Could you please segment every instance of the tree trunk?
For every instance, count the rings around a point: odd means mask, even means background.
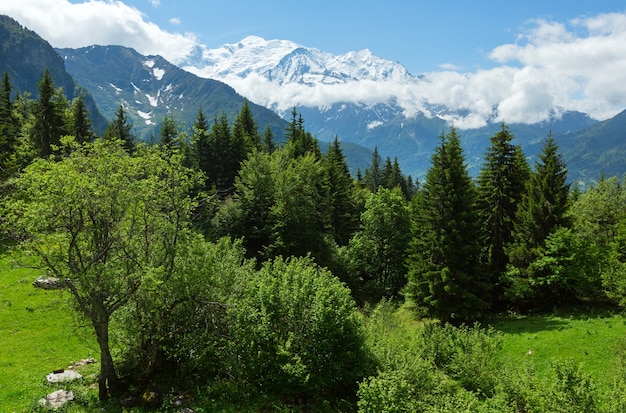
[[[108,399],[109,396],[119,396],[121,393],[121,388],[115,368],[109,346],[109,319],[107,315],[98,320],[94,319],[93,323],[100,351],[100,361],[101,365],[99,378],[98,382],[99,386],[99,400],[103,401]]]

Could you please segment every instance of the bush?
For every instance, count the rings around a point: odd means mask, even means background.
[[[230,333],[230,339],[226,354],[231,372],[237,379],[256,385],[265,393],[284,396],[343,396],[353,394],[358,381],[365,375],[364,369],[368,364],[364,349],[364,337],[362,331],[362,320],[348,289],[328,271],[317,266],[308,258],[293,258],[285,261],[280,257],[271,262],[267,262],[255,276],[251,278],[242,294],[231,298],[227,311]]]
[[[503,344],[503,335],[492,328],[482,329],[477,323],[472,327],[465,326],[457,327],[447,324],[425,324],[423,332],[423,357],[452,378],[456,380],[467,390],[490,398],[494,393],[497,382],[498,374],[502,367],[502,363],[499,354]]]

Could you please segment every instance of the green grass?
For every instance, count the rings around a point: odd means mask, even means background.
[[[54,369],[65,368],[72,362],[88,357],[98,358],[98,350],[90,328],[77,329],[74,313],[68,306],[68,297],[58,292],[35,289],[31,284],[40,273],[12,265],[7,255],[0,252],[0,412],[28,412],[36,409],[37,400],[62,386],[47,384],[44,377]],[[623,315],[591,309],[584,311],[580,310],[558,315],[506,316],[489,319],[488,323],[505,334],[503,357],[521,365],[530,360],[540,375],[547,375],[551,361],[572,359],[583,366],[583,370],[591,375],[600,387],[609,386],[616,375],[617,358],[615,350],[618,341],[626,338],[626,319]],[[233,389],[227,391],[216,384],[202,389],[190,389],[196,396],[196,404],[202,405],[205,412],[256,411],[262,406],[276,402],[258,397],[232,399]],[[103,409],[97,406],[97,391],[87,387],[95,381],[98,365],[93,365],[84,372],[85,380],[69,387],[78,397],[78,401],[63,411],[74,412],[92,411],[119,412],[120,408],[112,404]],[[415,321],[412,312],[401,306],[395,313],[393,325],[379,326],[385,331],[378,331],[393,341],[395,337],[403,347],[421,329],[421,323]]]
[[[616,349],[618,341],[626,337],[626,318],[622,315],[603,310],[589,309],[584,312],[574,311],[568,314],[553,315],[510,316],[490,320],[490,324],[495,328],[505,333],[503,356],[508,359],[521,364],[531,361],[540,375],[546,375],[551,363],[558,360],[565,361],[569,359],[582,366],[583,371],[591,375],[596,383],[601,386],[610,385],[618,374]]]
[[[67,298],[57,291],[46,291],[34,288],[32,284],[39,274],[32,270],[14,266],[6,255],[0,256],[0,412],[23,412],[32,411],[38,400],[61,386],[46,384],[45,376],[56,369],[67,368],[71,363],[87,357],[98,358],[97,346],[87,333],[76,329],[76,322],[72,310],[68,307]]]

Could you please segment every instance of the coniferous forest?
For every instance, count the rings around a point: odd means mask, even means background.
[[[0,84],[0,130],[1,232],[4,244],[20,263],[60,280],[79,322],[98,345],[97,401],[84,401],[102,406],[179,411],[163,400],[183,393],[194,396],[187,411],[209,411],[214,394],[256,406],[249,411],[466,412],[626,412],[626,341],[613,350],[619,368],[612,385],[597,387],[581,367],[565,359],[552,364],[549,379],[533,374],[532,366],[516,364],[500,356],[504,337],[488,322],[501,317],[551,313],[570,308],[599,308],[618,313],[626,304],[626,190],[621,177],[604,177],[583,190],[569,181],[567,169],[555,140],[547,134],[540,156],[531,164],[505,123],[486,143],[484,161],[478,177],[468,174],[459,130],[443,130],[423,183],[403,174],[397,160],[383,159],[375,149],[368,169],[350,175],[338,136],[324,153],[295,108],[283,137],[256,123],[246,102],[232,124],[224,114],[206,114],[199,108],[194,125],[181,125],[172,117],[163,118],[158,134],[149,143],[137,141],[122,105],[101,137],[94,132],[82,97],[69,101],[45,71],[40,81],[38,99],[14,93],[7,73]],[[144,389],[158,388],[159,402],[146,399]]]

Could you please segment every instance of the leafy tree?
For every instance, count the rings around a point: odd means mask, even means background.
[[[487,280],[479,265],[481,248],[480,235],[480,225],[476,205],[476,191],[466,169],[459,137],[453,127],[448,134],[440,136],[441,143],[436,149],[422,189],[414,198],[412,205],[412,219],[415,232],[409,263],[409,283],[407,291],[417,305],[423,307],[431,314],[445,320],[466,320],[475,317],[488,307],[489,303],[486,299],[489,290]]]
[[[35,161],[16,179],[14,192],[6,204],[5,219],[23,248],[34,256],[34,265],[63,281],[77,309],[92,325],[100,350],[99,399],[105,399],[119,394],[122,389],[111,353],[109,336],[111,316],[130,302],[146,282],[156,286],[168,279],[174,269],[177,243],[188,226],[188,215],[193,205],[187,194],[196,179],[173,158],[166,159],[157,151],[148,149],[136,157],[130,157],[118,141],[97,141],[92,145],[78,147],[60,162],[54,162],[48,158]]]
[[[115,112],[115,119],[111,122],[110,122],[105,131],[103,137],[106,140],[113,140],[118,139],[122,141],[124,147],[128,153],[132,154],[135,148],[135,137],[131,131],[133,125],[128,123],[128,119],[125,110],[121,104]]]
[[[40,157],[47,157],[53,153],[53,146],[60,146],[60,138],[64,133],[64,117],[65,107],[60,108],[56,100],[57,95],[50,71],[46,69],[38,85],[39,91],[39,98],[35,106],[35,124],[32,130],[32,140],[37,152]]]
[[[301,157],[293,159],[286,158],[276,151],[277,155],[277,166],[274,190],[275,201],[270,212],[272,223],[272,240],[267,249],[268,257],[281,256],[305,256],[310,253],[321,263],[326,262],[328,253],[326,237],[328,218],[326,177],[321,163],[314,153],[308,153]]]
[[[512,144],[513,136],[507,126],[503,123],[500,131],[490,138],[491,145],[488,149],[485,157],[485,161],[478,177],[478,191],[480,215],[486,242],[485,246],[487,263],[493,285],[499,287],[501,274],[506,270],[508,259],[505,249],[513,240],[514,225],[517,209],[525,190],[526,181],[528,177],[528,168],[522,155],[518,155],[522,150]],[[502,291],[497,287],[495,299],[501,299]]]
[[[253,152],[249,158],[243,164],[235,184],[236,188],[235,195],[237,202],[237,207],[232,210],[241,220],[241,225],[235,225],[240,229],[240,233],[230,234],[237,236],[242,236],[247,253],[251,256],[259,258],[263,256],[265,248],[270,245],[272,234],[272,218],[270,212],[275,202],[275,182],[277,178],[276,153]]]
[[[583,292],[584,296],[601,298],[604,294],[602,280],[614,273],[620,266],[619,240],[622,221],[626,220],[626,192],[617,177],[602,179],[596,184],[574,198],[568,213],[571,218],[573,232],[579,245],[584,245],[584,255],[577,257],[578,261],[585,265],[584,276],[587,285]]]
[[[365,205],[365,210],[361,215],[361,228],[350,241],[349,248],[349,254],[351,258],[351,270],[359,275],[363,282],[362,291],[354,291],[355,294],[376,302],[383,297],[397,297],[400,291],[406,285],[406,250],[411,238],[409,213],[399,189],[391,190],[382,187],[375,193],[371,194]]]
[[[225,353],[232,374],[237,380],[254,385],[266,393],[283,396],[328,397],[344,397],[354,394],[357,382],[362,378],[368,365],[364,347],[364,339],[361,326],[362,320],[348,289],[328,271],[316,265],[308,258],[298,258],[284,259],[280,257],[270,262],[266,262],[258,273],[251,276],[243,292],[233,296],[227,308],[230,335]]]
[[[539,267],[531,264],[537,260],[541,254],[548,236],[559,228],[569,228],[569,220],[566,214],[568,206],[569,185],[567,181],[567,167],[552,136],[549,135],[535,164],[535,168],[529,179],[528,185],[517,211],[514,227],[513,241],[508,249],[509,263],[505,281],[510,284],[506,292],[509,298],[514,301],[524,301],[528,303],[534,299],[543,304],[554,300],[559,301],[558,290],[552,291],[545,274],[539,273],[534,270]]]

